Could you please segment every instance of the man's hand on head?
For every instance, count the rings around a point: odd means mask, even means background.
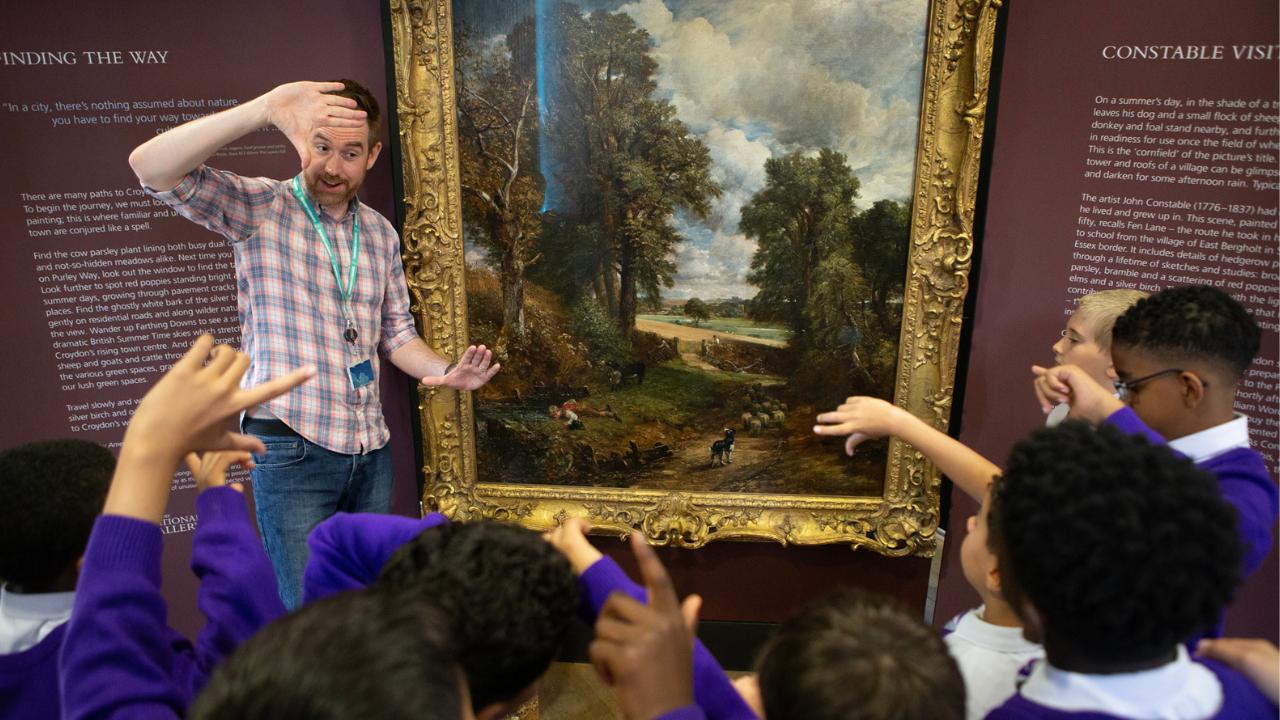
[[[299,154],[302,169],[310,164],[311,136],[318,127],[352,128],[366,127],[367,122],[366,112],[358,109],[355,100],[329,93],[342,90],[345,86],[339,82],[321,82],[301,81],[278,86],[265,94],[269,121],[283,132]]]

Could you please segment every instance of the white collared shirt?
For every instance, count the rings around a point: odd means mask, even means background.
[[[984,605],[960,615],[954,622],[954,630],[944,637],[948,650],[960,669],[966,688],[966,716],[971,720],[984,718],[991,710],[1002,704],[1015,693],[1020,672],[1030,661],[1044,657],[1043,646],[1025,639],[1022,627],[1008,627],[991,624],[983,619]]]
[[[29,649],[44,639],[47,635],[69,619],[76,593],[67,592],[27,594],[13,593],[0,585],[0,654],[10,654]]]
[[[1230,450],[1242,447],[1249,447],[1248,417],[1239,413],[1234,413],[1232,420],[1168,442],[1169,447],[1197,463]]]
[[[1067,712],[1093,712],[1143,720],[1197,720],[1212,716],[1221,708],[1224,698],[1222,686],[1211,670],[1201,664],[1192,662],[1184,646],[1178,644],[1176,660],[1153,669],[1137,672],[1100,675],[1069,672],[1055,668],[1046,661],[1037,663],[1020,690],[1021,696],[1039,705]]]

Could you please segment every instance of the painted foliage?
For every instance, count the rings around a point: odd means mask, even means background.
[[[481,481],[696,491],[877,496],[883,490],[887,443],[867,443],[853,459],[812,435],[813,416],[853,393],[893,397],[908,250],[927,6],[915,0],[876,2],[719,2],[686,0],[572,2],[459,2],[453,9],[455,86],[470,338],[493,345],[507,370],[475,397],[477,470]]]

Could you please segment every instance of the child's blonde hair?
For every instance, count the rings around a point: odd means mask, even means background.
[[[1148,292],[1132,289],[1111,289],[1092,293],[1078,299],[1076,312],[1094,329],[1097,344],[1104,351],[1109,351],[1113,329],[1116,319],[1136,303],[1148,296]]]

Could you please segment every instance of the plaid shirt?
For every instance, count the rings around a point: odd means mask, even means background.
[[[418,336],[411,317],[397,231],[383,216],[354,198],[342,220],[318,213],[339,261],[345,283],[348,268],[354,212],[359,214],[360,228],[358,275],[351,301],[351,315],[359,336],[354,345],[342,338],[346,325],[338,287],[326,250],[300,202],[290,191],[290,181],[243,177],[201,165],[169,192],[146,191],[186,218],[229,239],[234,250],[243,351],[252,359],[243,385],[250,386],[278,377],[301,365],[316,364],[317,377],[265,405],[266,409],[307,439],[334,452],[359,455],[384,446],[391,436],[382,414],[379,392],[380,363],[377,350],[386,356]],[[346,368],[365,359],[371,360],[376,381],[357,390],[351,387]]]

